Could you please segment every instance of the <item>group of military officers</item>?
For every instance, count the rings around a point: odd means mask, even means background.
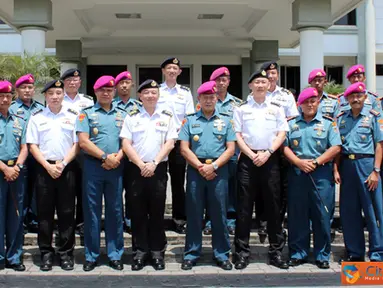
[[[97,267],[100,255],[100,239],[103,196],[105,200],[105,225],[106,249],[110,267],[117,270],[123,270],[122,256],[124,251],[123,228],[132,234],[133,257],[132,270],[141,270],[149,260],[156,271],[165,269],[164,255],[167,242],[164,227],[164,218],[168,169],[171,177],[175,231],[187,234],[182,269],[189,270],[197,263],[202,251],[202,233],[211,234],[215,263],[225,271],[234,268],[228,257],[231,249],[229,234],[234,234],[235,253],[233,257],[236,269],[245,269],[249,263],[250,253],[249,241],[254,205],[261,232],[269,236],[269,264],[284,269],[308,262],[311,232],[313,232],[315,264],[322,269],[328,269],[331,250],[331,225],[335,208],[335,183],[341,184],[340,207],[347,261],[364,261],[365,250],[363,212],[369,233],[369,261],[382,261],[383,249],[381,165],[383,133],[381,98],[366,90],[364,66],[355,64],[346,74],[351,84],[341,96],[325,94],[326,74],[322,69],[313,69],[308,78],[309,87],[301,92],[296,103],[294,96],[287,90],[278,86],[278,63],[268,62],[250,76],[248,83],[251,92],[244,101],[228,93],[231,72],[225,67],[218,68],[198,90],[196,111],[189,88],[177,84],[177,78],[182,71],[179,59],[171,56],[160,65],[166,82],[160,85],[150,78],[137,87],[138,100],[129,97],[134,84],[130,71],[121,72],[117,77],[101,76],[93,86],[97,101],[78,92],[81,85],[81,75],[79,69],[71,69],[63,73],[61,79],[50,81],[44,88],[46,107],[34,100],[34,77],[30,74],[20,77],[15,84],[17,99],[13,101],[13,85],[7,81],[0,81],[0,168],[2,175],[0,185],[0,267],[23,271],[22,253],[24,220],[29,218],[35,202],[39,249],[41,254],[41,271],[52,270],[55,254],[59,255],[61,268],[68,271],[74,268],[73,252],[75,244],[75,230],[84,235],[85,258],[84,271],[91,271]],[[283,259],[282,254],[286,239],[283,223],[287,208],[289,260]],[[57,215],[58,239],[55,250],[52,246],[55,211]],[[122,200],[125,189],[125,208]],[[185,172],[187,184],[184,192]]]

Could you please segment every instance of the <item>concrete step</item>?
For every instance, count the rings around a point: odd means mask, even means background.
[[[185,245],[185,235],[177,233],[173,231],[166,231],[168,245]],[[37,234],[31,233],[26,233],[24,240],[24,246],[38,246],[37,239]],[[250,234],[250,239],[249,244],[261,244],[260,238],[257,232],[253,230]],[[124,233],[124,247],[130,247],[132,238],[130,234]],[[333,244],[343,244],[344,242],[342,233],[336,232],[336,236]],[[211,245],[212,235],[202,235],[202,243],[205,245]],[[83,246],[83,242],[79,235],[76,235],[76,246]],[[105,247],[105,233],[101,231],[101,247]],[[368,234],[369,233],[365,232],[365,239],[368,240]],[[234,240],[234,236],[230,235],[231,242],[235,241]],[[264,243],[268,245],[268,240],[266,236]]]

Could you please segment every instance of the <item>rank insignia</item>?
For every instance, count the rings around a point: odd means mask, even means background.
[[[199,140],[199,136],[198,135],[194,135],[193,138],[194,141],[198,141]]]

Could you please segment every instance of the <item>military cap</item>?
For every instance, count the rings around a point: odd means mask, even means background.
[[[311,71],[308,78],[308,82],[309,84],[317,77],[326,77],[326,72],[322,69],[315,69]]]
[[[209,82],[204,82],[198,89],[197,91],[198,95],[205,94],[215,94],[217,90],[215,81],[207,81]]]
[[[27,74],[22,76],[16,81],[15,86],[17,88],[18,88],[23,84],[34,84],[35,81],[33,75],[31,74]]]
[[[137,90],[138,93],[141,93],[142,90],[150,88],[160,88],[159,84],[154,80],[150,79],[147,80],[140,84]]]
[[[94,90],[100,89],[104,87],[115,87],[115,81],[114,77],[108,75],[104,75],[99,78],[98,79],[93,86]]]
[[[349,78],[353,75],[357,75],[360,74],[365,73],[365,67],[363,65],[359,64],[353,66],[348,70],[347,75],[346,77]]]
[[[174,64],[180,67],[180,62],[178,58],[174,57],[171,57],[166,59],[162,62],[161,67],[161,68],[165,68],[166,66],[166,65],[170,64]]]
[[[45,85],[45,86],[41,92],[41,93],[45,93],[48,89],[53,88],[59,88],[63,89],[64,87],[64,85],[62,81],[60,80],[53,80],[49,82]]]
[[[278,65],[277,62],[273,61],[271,61],[263,63],[262,67],[261,68],[261,69],[266,71],[269,70],[274,69],[278,69]]]
[[[305,101],[310,98],[319,96],[318,95],[318,92],[316,88],[311,87],[305,88],[300,94],[298,98],[298,105],[300,105]]]
[[[8,81],[0,81],[0,93],[11,93],[12,91],[12,84]]]
[[[210,81],[213,81],[222,76],[230,76],[230,73],[228,68],[224,67],[221,67],[217,69],[213,71],[213,72],[210,77]]]
[[[344,97],[348,97],[350,95],[354,93],[365,93],[366,91],[366,87],[364,83],[362,82],[356,82],[348,87],[344,93]]]
[[[253,73],[250,77],[248,81],[248,84],[252,82],[254,79],[261,78],[267,78],[268,80],[268,74],[265,70],[261,69],[262,70],[259,70]]]
[[[70,77],[81,76],[81,73],[79,69],[76,69],[72,68],[67,70],[62,74],[61,79],[61,80],[65,80],[65,79]]]
[[[125,80],[132,80],[132,77],[130,72],[128,71],[124,71],[117,75],[116,80],[115,78],[116,84],[117,85],[120,81]]]

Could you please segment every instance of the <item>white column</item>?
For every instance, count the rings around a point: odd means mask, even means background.
[[[321,68],[323,69],[324,65],[324,52],[323,33],[324,29],[316,27],[308,27],[299,30],[300,36],[300,72],[301,86],[301,90],[305,88],[308,84],[307,81],[309,73],[314,69]]]
[[[366,0],[364,6],[365,4],[365,32],[366,38],[364,42],[365,47],[366,59],[366,64],[365,62],[367,88],[372,91],[376,91],[376,49],[376,40],[375,21],[376,17],[375,16],[375,10],[373,0]]]
[[[78,63],[70,62],[61,62],[60,65],[60,69],[61,75],[66,71],[69,69],[78,69]]]
[[[45,52],[45,45],[46,29],[40,27],[36,27],[30,26],[28,27],[24,27],[19,30],[21,30],[22,42],[22,49],[23,53],[26,53],[30,55],[40,54]]]

